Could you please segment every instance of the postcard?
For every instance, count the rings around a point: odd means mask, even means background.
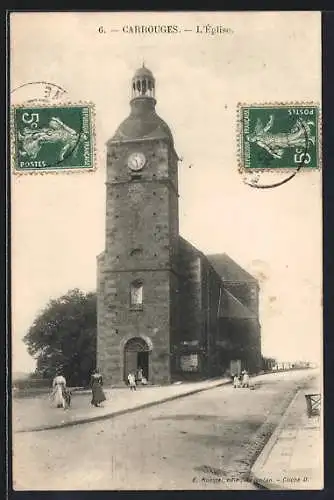
[[[11,12],[10,17],[10,115],[9,124],[11,199],[12,358],[12,422],[13,490],[319,490],[323,488],[322,237],[321,56],[321,12],[70,12]]]

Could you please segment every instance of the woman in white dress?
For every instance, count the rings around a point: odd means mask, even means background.
[[[57,408],[61,408],[65,409],[66,405],[66,400],[65,402],[64,394],[66,387],[66,381],[65,377],[61,375],[57,375],[53,380],[53,385],[52,383],[53,391],[52,395],[53,397]]]
[[[250,378],[246,370],[244,370],[242,380],[242,387],[245,387],[249,388],[250,382]]]

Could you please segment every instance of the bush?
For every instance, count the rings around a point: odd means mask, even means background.
[[[12,384],[16,389],[21,390],[37,389],[44,388],[51,388],[52,382],[52,381],[46,379],[38,378],[27,378],[29,379],[25,379],[17,380]]]

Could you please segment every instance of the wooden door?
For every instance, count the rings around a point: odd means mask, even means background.
[[[129,350],[129,351],[125,350],[124,355],[124,380],[127,381],[128,374],[131,372],[136,372],[137,368],[137,352]]]
[[[240,376],[241,372],[241,360],[231,360],[230,365],[230,369],[231,375],[235,375]]]

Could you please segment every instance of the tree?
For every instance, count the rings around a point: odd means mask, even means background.
[[[96,293],[85,293],[75,288],[56,300],[51,300],[45,308],[36,318],[23,340],[27,346],[29,354],[35,358],[37,362],[36,374],[44,378],[52,379],[56,373],[60,369],[70,385],[87,385],[91,372],[95,368],[96,358],[97,317],[96,308]]]

